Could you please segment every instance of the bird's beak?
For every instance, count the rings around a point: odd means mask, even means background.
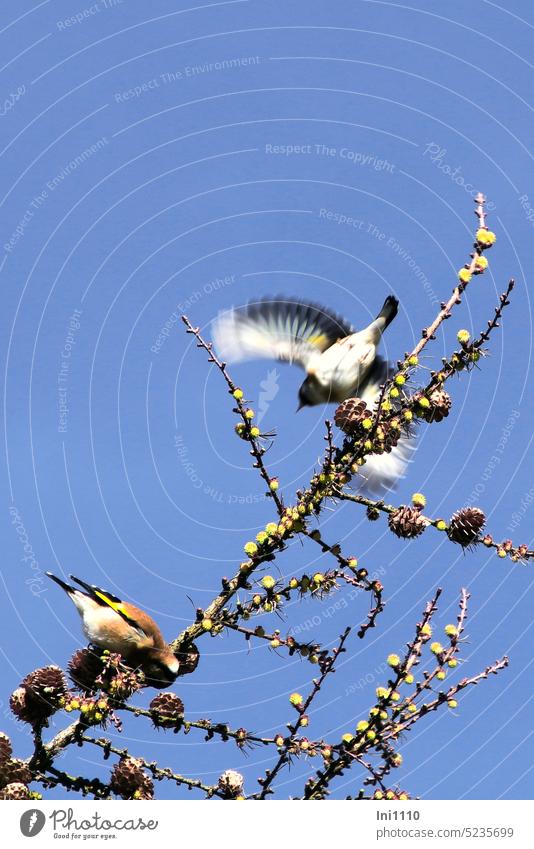
[[[299,403],[295,411],[297,414],[305,405],[305,404],[299,401]]]

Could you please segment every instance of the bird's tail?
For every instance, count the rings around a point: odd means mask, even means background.
[[[63,589],[69,595],[78,591],[76,589],[74,586],[68,584],[54,574],[50,572],[46,572],[46,575]]]
[[[96,587],[91,585],[71,574],[69,576],[73,581],[81,586],[90,596],[94,596]]]
[[[397,314],[399,302],[398,299],[390,295],[385,300],[380,312],[375,320],[383,319],[384,323],[383,330],[386,329],[393,320]]]

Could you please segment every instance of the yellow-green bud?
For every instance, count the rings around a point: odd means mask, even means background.
[[[470,332],[465,329],[463,329],[458,331],[457,336],[458,342],[459,342],[463,345],[468,343],[470,339]]]
[[[426,504],[426,497],[421,493],[417,492],[412,495],[412,503],[414,507],[420,508],[424,508]]]
[[[392,668],[397,667],[400,663],[400,659],[399,655],[395,654],[390,654],[387,658],[387,662]]]
[[[245,544],[244,549],[245,553],[250,557],[255,555],[257,553],[258,549],[258,548],[255,542],[251,541],[250,541]]]
[[[268,590],[272,589],[275,585],[275,580],[272,576],[268,575],[266,575],[261,579],[261,583],[264,588]]]
[[[232,392],[234,399],[238,400],[242,399],[244,395],[243,391],[239,388],[237,388]]]

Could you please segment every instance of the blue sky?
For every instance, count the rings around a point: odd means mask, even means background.
[[[395,360],[411,347],[453,285],[456,271],[467,259],[475,223],[472,190],[485,191],[497,240],[486,275],[477,278],[423,361],[429,369],[452,347],[457,329],[482,330],[510,276],[516,279],[513,301],[480,369],[451,383],[453,412],[443,423],[422,429],[416,458],[392,499],[401,504],[416,490],[426,493],[430,513],[446,517],[469,500],[484,509],[493,536],[532,544],[531,306],[528,285],[534,209],[532,158],[532,8],[525,0],[497,3],[378,2],[290,3],[243,0],[197,5],[162,0],[152,4],[5,0],[0,23],[3,64],[0,74],[2,347],[6,431],[2,453],[3,549],[2,728],[13,737],[19,756],[30,751],[27,736],[6,708],[9,694],[28,671],[50,662],[62,665],[83,641],[75,610],[42,573],[76,574],[141,604],[155,616],[169,639],[177,635],[240,563],[243,544],[274,517],[243,445],[233,434],[234,417],[222,381],[175,319],[182,311],[207,332],[218,311],[275,292],[320,301],[359,326],[368,322],[391,292],[400,299],[399,315],[384,339],[386,354]],[[370,707],[389,652],[401,650],[436,586],[444,587],[437,624],[451,621],[462,585],[472,593],[462,674],[474,674],[504,653],[510,656],[510,669],[462,696],[458,711],[429,716],[403,743],[398,782],[415,795],[433,798],[532,798],[532,567],[500,560],[485,549],[466,554],[431,531],[415,544],[393,539],[384,521],[369,524],[359,506],[346,505],[323,516],[325,535],[382,577],[388,608],[362,643],[356,637],[312,714],[309,737],[340,738]],[[308,688],[313,667],[228,635],[202,639],[199,671],[176,685],[190,718],[209,717],[270,735],[290,719],[287,695]],[[277,438],[267,458],[287,500],[308,479],[323,448],[323,421],[333,408],[295,411],[299,372],[264,361],[238,365],[232,372]],[[268,763],[265,750],[243,753],[193,732],[187,737],[154,732],[144,720],[126,721],[120,744],[212,783],[227,766],[242,770],[249,792]],[[329,602],[294,603],[287,609],[287,627],[329,645],[348,622],[359,623],[367,609],[343,590]],[[297,541],[276,562],[283,576],[325,566],[315,550]],[[71,751],[63,764],[85,775],[108,775],[96,751]],[[279,797],[297,794],[313,765],[301,761],[278,782]],[[335,797],[357,792],[362,778],[355,771],[337,783]],[[158,785],[160,797],[182,797],[182,790]]]

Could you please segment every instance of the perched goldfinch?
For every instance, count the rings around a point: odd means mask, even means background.
[[[383,333],[398,313],[398,299],[388,296],[376,318],[363,330],[357,331],[344,319],[325,308],[316,304],[279,297],[251,302],[243,307],[223,312],[214,322],[213,337],[217,353],[227,364],[253,358],[271,358],[299,365],[305,370],[306,376],[298,391],[299,408],[330,402],[339,403],[350,397],[359,397],[372,407],[380,388],[392,370],[387,362],[376,352]],[[404,472],[413,445],[404,437],[390,453],[370,457],[362,471],[366,489],[376,493],[390,488]]]
[[[128,602],[123,601],[110,593],[70,575],[71,580],[80,585],[84,591],[66,583],[48,571],[46,574],[65,591],[75,605],[82,619],[82,629],[88,640],[94,645],[120,654],[128,665],[142,670],[149,685],[158,688],[165,688],[175,681],[179,668],[179,661],[165,642],[160,630],[152,618],[145,612]]]

